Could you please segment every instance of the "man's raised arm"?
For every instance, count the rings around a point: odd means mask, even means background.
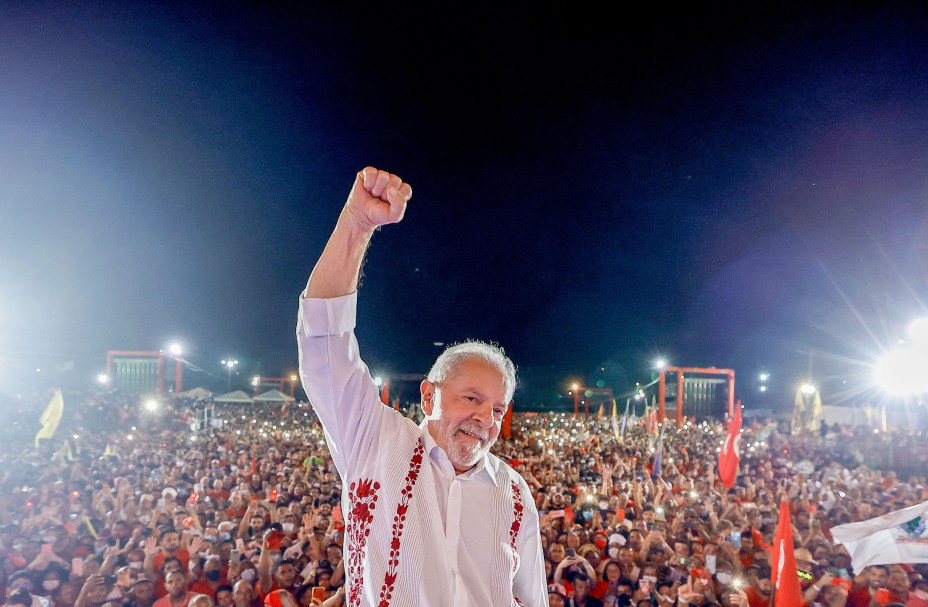
[[[335,228],[309,278],[304,297],[315,298],[331,298],[349,294],[357,290],[360,271],[364,256],[374,230],[379,226],[401,221],[412,194],[412,188],[396,175],[368,166],[358,173]]]

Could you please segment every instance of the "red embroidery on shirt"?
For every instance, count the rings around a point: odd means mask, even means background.
[[[363,586],[363,564],[367,540],[374,517],[373,512],[376,506],[380,484],[370,479],[360,479],[351,483],[348,494],[349,510],[344,536],[346,548],[346,576],[348,581],[347,598],[349,607],[360,606]]]
[[[415,448],[410,463],[400,501],[397,506],[392,527],[393,534],[390,546],[390,558],[385,575],[384,583],[381,590],[379,607],[389,607],[397,576],[397,568],[399,564],[401,539],[408,509],[409,502],[423,462],[424,444],[421,437]]]
[[[517,598],[513,597],[512,607],[524,607],[523,603]]]
[[[521,489],[515,481],[511,481],[511,486],[513,498],[513,521],[509,532],[511,549],[513,554],[513,572],[517,571],[519,564],[519,556],[516,542],[521,525],[523,516],[524,506],[522,500]]]

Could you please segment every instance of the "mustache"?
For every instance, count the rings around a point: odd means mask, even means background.
[[[485,442],[489,440],[489,431],[481,427],[479,423],[473,422],[471,423],[465,422],[458,425],[456,429],[476,437]]]

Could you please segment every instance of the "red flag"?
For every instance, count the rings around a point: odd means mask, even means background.
[[[381,400],[385,405],[389,406],[390,400],[390,379],[386,378],[383,382],[381,390]]]
[[[728,433],[725,439],[720,452],[718,464],[719,472],[719,477],[728,489],[732,488],[736,480],[740,458],[739,450],[740,442],[740,434],[742,423],[741,405],[739,401],[736,407],[735,416],[729,426]]]
[[[773,548],[771,580],[774,585],[774,596],[773,607],[795,607],[803,604],[802,597],[794,551],[793,532],[789,508],[786,501],[782,501],[780,505],[779,521]]]
[[[513,409],[513,405],[514,404],[510,403],[503,418],[502,425],[501,433],[503,438],[507,439],[511,438],[512,434],[512,425]]]

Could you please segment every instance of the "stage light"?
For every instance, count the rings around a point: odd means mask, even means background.
[[[106,384],[109,382],[109,378],[107,374],[102,373],[97,376],[97,381],[102,384]]]
[[[802,385],[800,389],[803,394],[809,395],[814,394],[817,390],[815,386],[807,383]]]
[[[144,405],[145,409],[152,412],[157,411],[159,407],[159,403],[156,400],[152,399],[145,402]]]

